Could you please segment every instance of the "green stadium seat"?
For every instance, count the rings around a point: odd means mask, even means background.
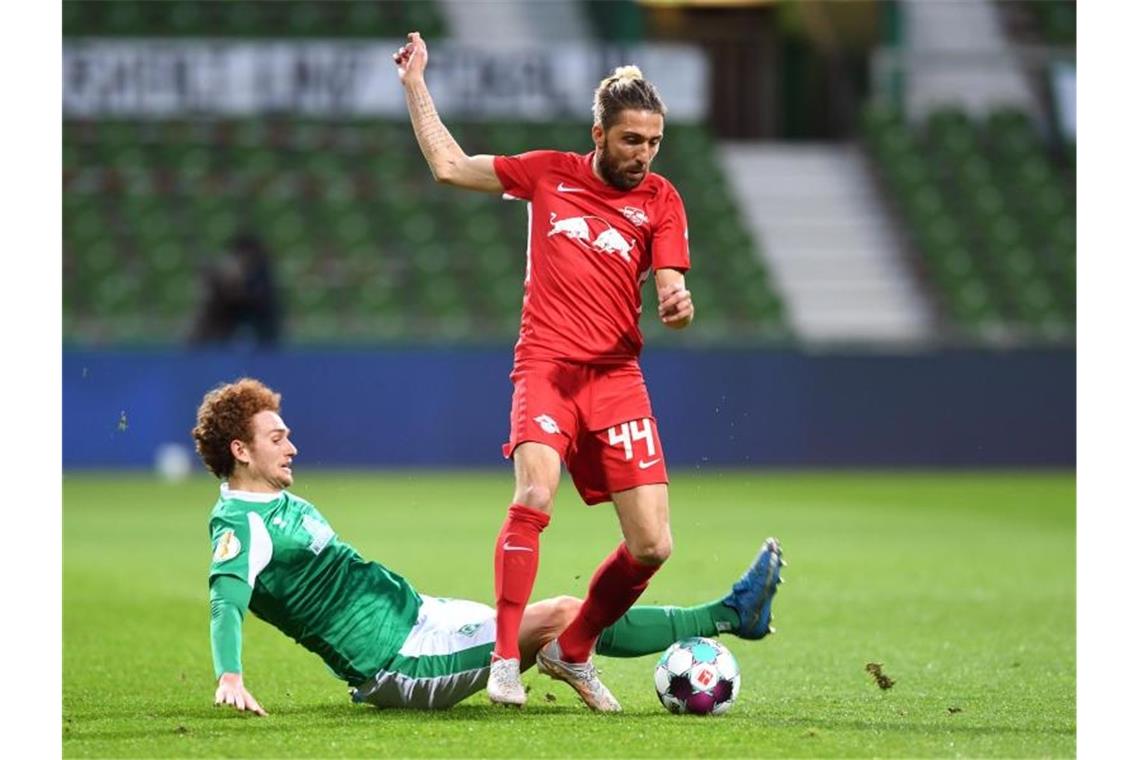
[[[439,240],[439,232],[436,226],[436,221],[432,214],[423,210],[416,210],[404,217],[399,229],[404,239],[414,247],[422,247]]]
[[[296,307],[289,318],[299,340],[422,338],[426,340],[512,339],[517,332],[527,242],[524,206],[442,189],[432,182],[405,122],[280,122],[246,119],[219,123],[195,121],[65,123],[65,158],[78,166],[89,149],[92,162],[114,167],[112,195],[79,176],[71,180],[75,188],[91,186],[87,196],[69,191],[64,196],[65,288],[68,315],[90,304],[96,329],[113,336],[120,325],[133,336],[163,340],[192,313],[196,255],[211,256],[239,228],[261,234],[278,265],[279,278]],[[737,334],[752,334],[779,318],[780,306],[729,195],[707,177],[712,143],[703,129],[677,126],[669,134],[676,145],[677,182],[690,176],[694,187],[714,186],[712,191],[684,190],[696,241],[719,252],[719,268],[691,280],[712,292],[729,291],[736,306],[723,317]],[[554,140],[588,142],[588,134],[576,121],[548,124],[456,124],[464,139],[515,140],[525,149]],[[231,34],[240,26],[229,10],[208,6],[196,9]],[[128,272],[137,287],[100,283]],[[376,6],[360,13],[390,17],[392,8]]]
[[[120,36],[124,37],[139,36],[145,34],[147,29],[146,4],[135,0],[116,0],[116,2],[106,3],[104,32],[110,36]]]
[[[65,37],[84,36],[98,29],[98,20],[90,12],[94,3],[86,2],[80,2],[76,0],[65,0],[62,4],[62,29]]]
[[[241,0],[235,1],[216,3],[215,14],[216,33],[222,36],[240,38],[251,38],[259,36],[271,21],[267,17],[271,15],[270,3],[260,2],[249,2]]]
[[[352,2],[338,4],[343,11],[343,27],[349,35],[360,37],[382,36],[384,32],[384,15],[382,11],[381,4],[368,2]]]
[[[311,246],[297,246],[300,242],[308,237],[309,230],[305,219],[299,212],[291,210],[278,215],[271,226],[261,228],[256,231],[265,236],[270,247],[274,249],[284,249],[302,251],[313,251]]]
[[[447,36],[436,3],[425,0],[388,0],[382,3],[371,0],[291,0],[270,2],[261,0],[169,0],[162,2],[150,0],[78,1],[66,0],[63,4],[63,30],[65,36],[173,37],[353,37],[380,38],[402,36],[407,29],[420,29],[429,39]]]
[[[91,289],[91,300],[93,312],[97,315],[107,317],[121,316],[136,311],[140,293],[136,278],[126,272],[116,272],[103,278]]]
[[[65,208],[64,225],[64,238],[82,246],[108,234],[110,230],[101,210],[96,204],[85,204],[69,214]]]
[[[174,2],[164,3],[165,17],[165,29],[156,29],[155,33],[160,35],[163,31],[173,36],[203,36],[208,33],[208,22],[205,4],[196,0],[174,0]]]
[[[284,0],[281,4],[287,11],[287,33],[294,36],[301,37],[318,36],[322,32],[327,31],[323,16],[323,12],[320,4],[312,2],[298,2],[291,0]]]
[[[892,111],[876,107],[865,110],[860,122],[865,137],[899,203],[937,288],[942,290],[950,315],[967,331],[985,330],[1008,319],[1055,332],[1057,318],[1065,318],[1067,298],[1055,299],[1050,279],[1062,292],[1066,286],[1061,259],[1072,259],[1055,253],[1061,247],[1070,252],[1069,237],[1049,220],[1064,217],[1073,206],[1072,183],[1058,172],[1033,124],[1024,113],[1004,108],[974,123],[961,109],[949,108],[933,113],[922,128],[908,129]],[[910,134],[883,136],[896,130]]]
[[[347,212],[337,216],[333,222],[332,231],[341,245],[347,247],[363,244],[372,234],[371,224],[367,216],[361,211],[351,207]]]

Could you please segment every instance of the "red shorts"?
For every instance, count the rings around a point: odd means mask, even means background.
[[[641,369],[635,362],[614,366],[582,365],[565,362],[528,360],[517,364],[510,376],[514,384],[509,441],[503,447],[503,455],[509,459],[518,445],[524,442],[541,442],[557,450],[585,504],[594,504],[611,500],[613,493],[648,484],[668,483],[664,455]]]

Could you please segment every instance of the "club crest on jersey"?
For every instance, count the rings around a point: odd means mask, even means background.
[[[220,537],[215,547],[213,558],[215,562],[220,562],[232,559],[240,554],[241,548],[241,544],[235,533],[232,529],[227,529]]]
[[[636,226],[641,226],[649,223],[648,215],[641,209],[630,206],[626,206],[621,209],[623,215],[632,223]]]
[[[534,420],[540,427],[543,431],[549,434],[557,434],[561,432],[555,420],[548,415],[543,414],[534,418]]]
[[[636,240],[628,240],[602,218],[595,216],[581,216],[558,219],[556,213],[551,212],[550,217],[551,228],[548,233],[548,237],[562,235],[572,240],[584,249],[609,254],[617,253],[626,262],[632,261],[631,252],[636,244]]]

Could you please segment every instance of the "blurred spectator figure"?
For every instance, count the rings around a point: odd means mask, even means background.
[[[281,335],[282,316],[269,254],[262,242],[254,235],[246,233],[231,238],[220,259],[209,266],[204,273],[203,296],[191,329],[190,343],[195,346],[226,343],[243,338],[245,333],[252,332],[252,341],[259,347],[275,347]]]

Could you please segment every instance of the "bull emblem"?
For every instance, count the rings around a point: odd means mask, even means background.
[[[626,263],[631,261],[630,251],[632,250],[632,245],[615,229],[609,228],[598,235],[593,242],[592,246],[595,250],[606,253],[618,253]]]
[[[589,241],[590,235],[589,229],[586,221],[586,217],[571,217],[558,220],[555,213],[551,211],[551,229],[548,233],[548,238],[557,234],[563,234],[572,239]]]

